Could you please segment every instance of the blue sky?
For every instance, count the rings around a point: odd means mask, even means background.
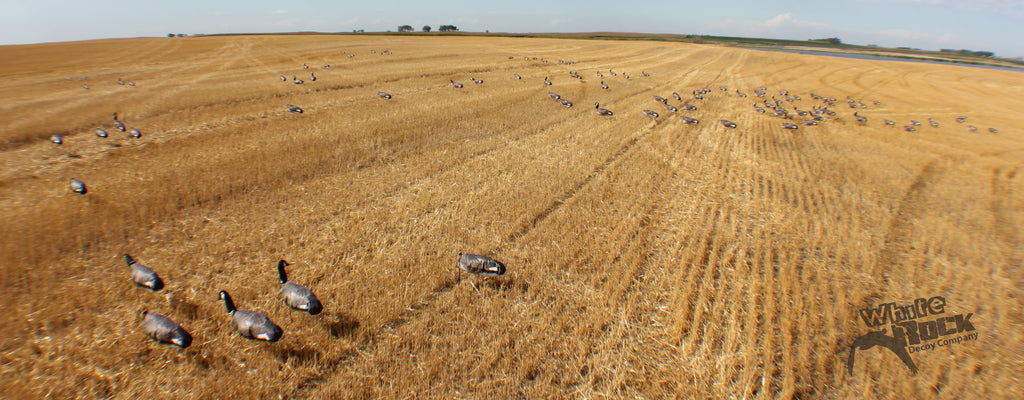
[[[951,48],[994,51],[1000,57],[1024,57],[1024,0],[815,0],[728,0],[631,2],[622,0],[558,1],[517,0],[492,3],[465,0],[431,1],[324,1],[302,0],[283,1],[247,0],[200,1],[194,0],[134,1],[120,0],[96,1],[0,0],[0,44],[19,44],[121,37],[164,36],[168,33],[221,33],[309,31],[336,32],[364,29],[368,31],[396,30],[398,25],[409,24],[418,30],[424,25],[452,24],[464,31],[519,32],[582,32],[605,31],[692,34],[798,39],[840,37],[844,43],[915,47],[925,49]]]

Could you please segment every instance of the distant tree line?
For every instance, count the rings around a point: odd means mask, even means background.
[[[952,49],[940,49],[940,52],[954,53],[958,55],[968,56],[987,57],[994,57],[994,52],[988,51],[975,51],[964,49],[958,49],[960,50]]]
[[[440,25],[437,31],[444,32],[451,32],[458,31],[457,27],[453,25]],[[414,28],[410,25],[399,25],[397,31],[404,33],[409,32],[413,32]],[[424,25],[422,28],[422,32],[431,32],[433,28],[429,25]]]
[[[834,44],[839,45],[837,44],[842,44],[841,40],[839,38],[833,37],[834,38],[816,39],[809,39],[808,41],[814,42],[818,42]]]

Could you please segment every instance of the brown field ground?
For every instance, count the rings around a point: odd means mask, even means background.
[[[1024,392],[1024,320],[1021,309],[1024,201],[1024,74],[1013,72],[919,63],[866,61],[677,43],[507,38],[292,35],[131,39],[0,47],[0,285],[0,390],[5,398],[706,398],[1012,398]],[[852,341],[870,330],[857,315],[863,307],[944,295],[947,315],[970,313],[979,339],[911,354],[920,371],[914,376],[892,352],[878,348],[858,351],[853,374],[844,367]],[[785,106],[808,110],[819,104],[809,93],[836,97],[835,116],[794,131],[782,129],[781,119],[752,110],[760,85],[781,101],[780,89],[802,97]],[[286,330],[281,342],[246,341],[233,331],[216,293],[229,289],[241,309],[261,309]],[[282,303],[274,265],[279,258],[291,261],[291,278],[314,289],[326,306],[318,317],[295,312]],[[138,327],[142,309],[169,315],[193,333],[195,343],[185,350],[152,342]],[[459,251],[492,255],[509,266],[506,276],[486,278],[455,274]],[[129,253],[161,273],[168,286],[155,293],[131,285],[121,254]],[[688,125],[651,98],[676,92],[697,107],[698,125]],[[112,128],[113,111],[145,136],[133,140]],[[72,176],[90,185],[85,197],[68,192]],[[567,109],[547,97],[550,90],[576,103]],[[611,118],[595,115],[594,101],[616,113]],[[712,88],[703,101],[690,99],[693,89]],[[912,119],[923,122],[913,134],[900,128]],[[65,135],[62,147],[47,141],[54,132]],[[303,86],[281,81],[280,75],[305,79]],[[92,134],[101,125],[112,135],[104,140]],[[286,112],[287,103],[305,108],[302,115]],[[846,96],[869,106],[849,109]],[[656,120],[642,115],[643,108],[663,114]],[[870,119],[859,125],[853,111]]]

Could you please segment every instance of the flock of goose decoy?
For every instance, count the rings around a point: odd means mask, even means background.
[[[231,315],[231,326],[241,336],[248,339],[272,342],[278,342],[282,337],[285,331],[264,312],[257,310],[238,310],[229,292],[220,290],[218,300],[223,302],[227,313]],[[176,321],[167,316],[143,310],[141,325],[145,334],[157,342],[184,348],[189,347],[193,340],[192,335]],[[277,270],[281,286],[280,293],[286,305],[295,310],[318,316],[324,309],[323,304],[309,287],[289,281],[285,268],[291,264],[284,260],[278,260]],[[471,274],[498,276],[505,274],[506,268],[504,264],[488,256],[459,253],[457,264],[460,269]],[[122,256],[131,270],[131,280],[136,285],[154,292],[164,289],[164,282],[153,269],[138,262],[128,253]]]
[[[809,108],[801,96],[784,89],[777,92],[778,96],[769,93],[766,87],[762,86],[752,91],[758,99],[752,105],[754,112],[780,117],[782,129],[795,130],[801,125],[814,126],[826,122],[826,117],[838,121],[837,98],[810,93],[812,103]],[[262,311],[238,310],[231,295],[226,291],[220,291],[219,296],[231,318],[233,328],[244,338],[273,342],[280,340],[284,331]],[[172,318],[143,310],[142,326],[146,334],[158,342],[185,348],[190,347],[192,336]],[[323,312],[323,305],[310,288],[289,281],[284,267],[291,265],[284,260],[280,260],[277,265],[282,295],[286,304],[295,310],[315,315]],[[685,98],[677,92],[672,92],[670,97],[680,104],[673,106],[668,98],[657,95],[651,96],[670,114],[678,114],[685,124],[695,125],[701,122],[694,117],[683,115],[681,111],[697,111],[697,106],[691,103],[702,101],[716,94],[709,87],[694,90]],[[463,271],[478,275],[504,275],[505,267],[502,263],[487,256],[459,253],[457,265]],[[164,283],[153,269],[139,263],[126,253],[124,258],[132,273],[132,279],[135,284],[153,291],[162,290]],[[855,111],[851,115],[859,126],[868,125],[868,118],[859,113],[870,108],[865,103],[847,96],[846,105]],[[129,129],[115,111],[113,115],[113,127],[134,139],[142,138],[141,131],[135,128]],[[70,188],[73,193],[84,195],[89,192],[84,181],[72,178]],[[566,108],[572,108],[575,103],[550,90],[548,96]],[[731,94],[728,88],[720,85],[718,93],[742,99],[749,97],[737,88]],[[594,102],[595,113],[603,117],[612,117],[615,113]],[[598,70],[595,75],[600,79],[600,90],[611,90],[612,86],[604,81],[605,72]],[[903,128],[906,132],[915,132],[922,123],[911,119]],[[629,74],[608,69],[607,76],[630,80]],[[642,114],[653,119],[662,118],[662,114],[650,109],[643,109]],[[586,82],[577,70],[569,70],[569,77],[580,82]],[[304,112],[301,107],[290,104],[285,107],[288,112],[299,114]],[[737,123],[721,118],[720,123],[727,128],[737,128]],[[97,137],[106,138],[110,135],[100,126],[95,130]],[[450,78],[449,83],[455,89],[466,88],[462,83]],[[64,144],[64,137],[53,135],[50,140],[57,145]],[[391,94],[381,91],[376,95],[383,100],[393,99]],[[543,85],[549,87],[554,85],[549,76],[544,76]],[[477,85],[483,85],[484,79],[469,77],[470,81]],[[939,122],[928,117],[928,125],[938,129]],[[291,81],[295,84],[305,84],[304,80],[293,75]],[[967,121],[967,116],[959,116],[954,121],[960,125]],[[557,60],[560,65],[575,65],[576,61]],[[134,87],[134,82],[125,82],[119,78],[117,83]],[[896,126],[895,121],[884,119],[885,126]],[[317,82],[316,73],[310,72],[310,82]],[[516,72],[511,78],[520,81],[525,79]],[[391,50],[384,50],[374,54],[391,55]],[[639,76],[646,78],[652,75],[642,70]],[[967,125],[970,132],[978,131],[974,125]],[[539,57],[523,57],[527,61],[536,61]],[[288,78],[282,74],[280,80],[288,83]],[[999,133],[995,128],[988,128],[990,133]],[[880,102],[872,101],[874,107],[881,106]],[[324,69],[331,68],[330,64],[323,64]],[[342,51],[349,58],[356,56]],[[303,69],[308,70],[309,66],[303,63]],[[547,59],[538,59],[543,63],[547,63]]]

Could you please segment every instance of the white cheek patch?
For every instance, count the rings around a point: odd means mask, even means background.
[[[257,335],[256,334],[256,338],[263,340],[269,340],[270,338],[268,334],[266,333],[261,333]]]

